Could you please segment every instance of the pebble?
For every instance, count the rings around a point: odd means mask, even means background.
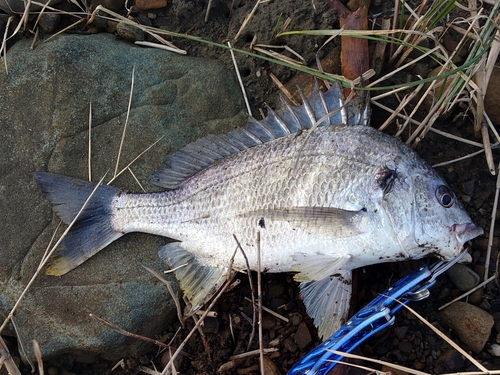
[[[302,322],[303,318],[301,314],[299,313],[291,313],[290,315],[289,313],[289,318],[290,322],[293,326],[297,326]]]
[[[136,0],[135,3],[135,8],[141,10],[146,10],[163,8],[167,6],[167,0]]]
[[[394,328],[394,333],[397,338],[401,340],[402,339],[404,338],[408,329],[408,327],[406,326],[398,326]]]
[[[500,355],[500,345],[494,343],[487,349],[489,353],[495,356],[499,357]]]
[[[480,281],[480,276],[467,266],[464,264],[456,264],[447,271],[447,274],[452,282],[461,292],[465,292],[470,290],[476,286]]]
[[[312,338],[308,328],[306,324],[303,321],[298,327],[298,328],[294,336],[295,341],[300,349],[303,349],[312,342]]]
[[[465,364],[465,360],[463,356],[459,352],[454,349],[450,348],[442,353],[438,358],[437,363],[445,368],[447,372],[454,372],[458,371],[463,368]]]
[[[439,315],[440,319],[446,323],[452,330],[456,332],[463,342],[471,349],[478,354],[483,349],[490,335],[494,322],[493,318],[490,314],[476,306],[463,302],[456,302],[443,310]]]
[[[281,375],[281,372],[276,364],[268,357],[267,356],[263,356],[264,371],[263,373],[267,375]]]
[[[262,318],[262,328],[265,330],[269,330],[273,329],[276,325],[276,319],[273,317],[269,315],[264,315]]]
[[[143,41],[144,39],[144,32],[140,29],[139,28],[129,24],[125,23],[118,23],[116,27],[117,34],[122,38],[128,41],[132,42],[139,41]]]
[[[98,5],[102,5],[104,7],[108,9],[116,12],[122,10],[124,6],[124,4],[123,0],[91,0],[90,3],[92,9],[95,9]]]
[[[480,288],[475,291],[471,293],[468,297],[468,302],[474,305],[478,306],[482,302],[483,292],[483,288]]]
[[[407,375],[408,373],[404,371],[399,369],[395,369],[384,365],[381,369],[382,372],[388,375]]]
[[[59,24],[60,20],[60,14],[56,13],[48,13],[44,12],[40,17],[38,24],[42,30],[46,33],[54,33],[56,30]]]

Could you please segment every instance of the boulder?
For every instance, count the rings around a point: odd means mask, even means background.
[[[7,53],[8,75],[3,67],[5,62],[0,58],[0,181],[0,316],[8,313],[35,271],[60,221],[30,174],[35,171],[48,171],[84,179],[88,178],[88,162],[89,114],[91,102],[91,161],[92,179],[96,181],[106,174],[106,183],[113,175],[125,122],[133,72],[134,82],[130,115],[118,168],[122,169],[156,141],[161,140],[129,167],[146,191],[158,191],[148,180],[149,174],[161,166],[167,154],[208,133],[226,131],[245,123],[242,95],[231,73],[220,63],[183,56],[160,50],[137,47],[106,34],[91,35],[61,35],[30,50],[31,40],[23,40],[15,44]],[[68,352],[85,357],[101,354],[104,359],[115,360],[128,355],[137,356],[146,349],[144,343],[123,336],[89,318],[89,312],[110,321],[123,329],[151,337],[162,333],[176,317],[174,305],[164,285],[147,272],[142,264],[161,272],[166,267],[157,256],[157,250],[167,239],[144,234],[129,234],[117,241],[71,272],[58,278],[40,274],[17,309],[14,318],[21,339],[25,344],[35,340],[39,341],[44,359]],[[113,181],[113,185],[131,191],[141,191],[130,172],[126,171]],[[1,335],[14,335],[13,327],[9,324]],[[29,357],[33,359],[32,346],[26,345]]]

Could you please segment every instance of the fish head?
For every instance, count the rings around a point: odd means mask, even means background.
[[[455,258],[463,249],[466,242],[482,234],[484,230],[472,222],[471,218],[458,200],[454,192],[438,174],[433,169],[420,159],[413,160],[413,166],[407,159],[398,166],[395,166],[393,172],[394,176],[390,176],[387,168],[384,176],[388,176],[393,180],[391,188],[384,196],[382,205],[386,209],[398,241],[406,257],[416,259],[432,254],[446,261]]]

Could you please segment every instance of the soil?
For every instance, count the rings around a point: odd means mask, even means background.
[[[252,327],[252,303],[245,299],[251,297],[249,282],[246,277],[240,277],[241,284],[223,296],[216,305],[217,318],[211,318],[205,322],[203,340],[197,332],[184,349],[194,359],[182,358],[177,367],[182,374],[213,374],[234,355],[259,348],[256,336],[249,344]],[[265,347],[275,347],[277,351],[267,355],[277,367],[268,373],[284,374],[306,353],[319,343],[315,327],[306,312],[299,295],[298,286],[289,274],[265,274],[262,279],[263,293],[263,305],[288,318],[289,323],[264,312],[263,320],[263,338]],[[355,352],[371,358],[381,359],[431,373],[477,370],[473,366],[409,312],[403,309],[397,315],[395,325],[364,342]],[[315,1],[281,0],[261,4],[237,41],[232,43],[234,47],[247,50],[255,36],[261,44],[286,45],[301,55],[308,66],[315,66],[317,50],[328,37],[295,36],[272,39],[273,31],[279,22],[291,17],[290,30],[339,28],[338,17],[326,2]],[[214,0],[207,22],[204,21],[207,2],[199,0],[173,0],[166,8],[131,13],[141,22],[179,33],[185,33],[219,43],[232,39],[254,6],[256,1],[240,0],[230,1]],[[439,169],[460,198],[473,220],[488,231],[494,195],[496,177],[489,174],[483,154]],[[266,111],[266,104],[273,108],[278,106],[278,89],[267,74],[271,72],[283,83],[295,82],[299,73],[288,68],[243,55],[237,55],[238,64],[254,116],[260,118],[260,111]],[[353,303],[356,311],[401,277],[428,260],[373,266],[358,270]],[[441,325],[437,317],[438,307],[459,293],[445,274],[440,276],[429,298],[410,306],[463,347],[458,337]],[[453,159],[477,150],[473,148],[430,132],[417,147],[417,152],[432,164]],[[96,363],[79,363],[69,356],[48,361],[44,366],[49,374],[109,374],[115,364],[103,361]],[[171,41],[192,56],[219,60],[233,70],[233,65],[228,51],[200,43],[172,36]],[[122,366],[112,370],[113,374],[137,374],[140,366],[161,368],[168,355],[155,349],[140,358],[125,358]],[[493,343],[500,329],[500,293],[496,284],[492,283],[483,289],[477,303],[494,316],[496,324],[488,343]],[[442,130],[474,140],[471,118],[466,116],[454,122],[455,112],[435,126]],[[165,332],[158,332],[158,338],[175,346],[180,344],[195,323],[189,319],[184,329],[178,323]],[[330,59],[329,67],[333,73],[340,73],[339,42],[335,39],[320,51],[319,59]],[[472,244],[473,262],[471,267],[479,273],[484,268],[487,238],[483,236]],[[257,356],[240,359],[225,374],[258,374]],[[393,17],[387,2],[374,1],[369,10],[369,22],[377,27],[382,16]],[[489,369],[500,369],[500,358],[492,356],[486,349],[474,356]],[[374,108],[372,126],[378,127],[389,114]],[[407,70],[393,77],[393,83],[414,79],[415,71]],[[494,250],[497,255],[500,230],[497,225],[495,232],[496,240]],[[63,17],[60,27],[72,21]],[[426,61],[424,68],[432,69],[432,62]],[[500,158],[497,151],[494,155],[497,165]],[[395,107],[389,98],[386,105]],[[384,71],[390,71],[393,67],[385,66]],[[367,371],[352,369],[352,373]],[[22,368],[23,373],[28,373],[30,369]],[[387,132],[394,132],[395,128],[389,128]]]

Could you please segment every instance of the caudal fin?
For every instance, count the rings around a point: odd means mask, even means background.
[[[119,189],[105,185],[101,185],[97,189],[61,243],[59,251],[47,269],[45,274],[57,276],[63,275],[76,267],[105,247],[123,235],[123,233],[114,231],[111,220],[112,216],[111,203],[114,196],[119,193]],[[50,173],[36,172],[33,176],[52,204],[54,210],[64,223],[68,224],[72,222],[94,189],[96,185],[89,182],[65,176]]]

